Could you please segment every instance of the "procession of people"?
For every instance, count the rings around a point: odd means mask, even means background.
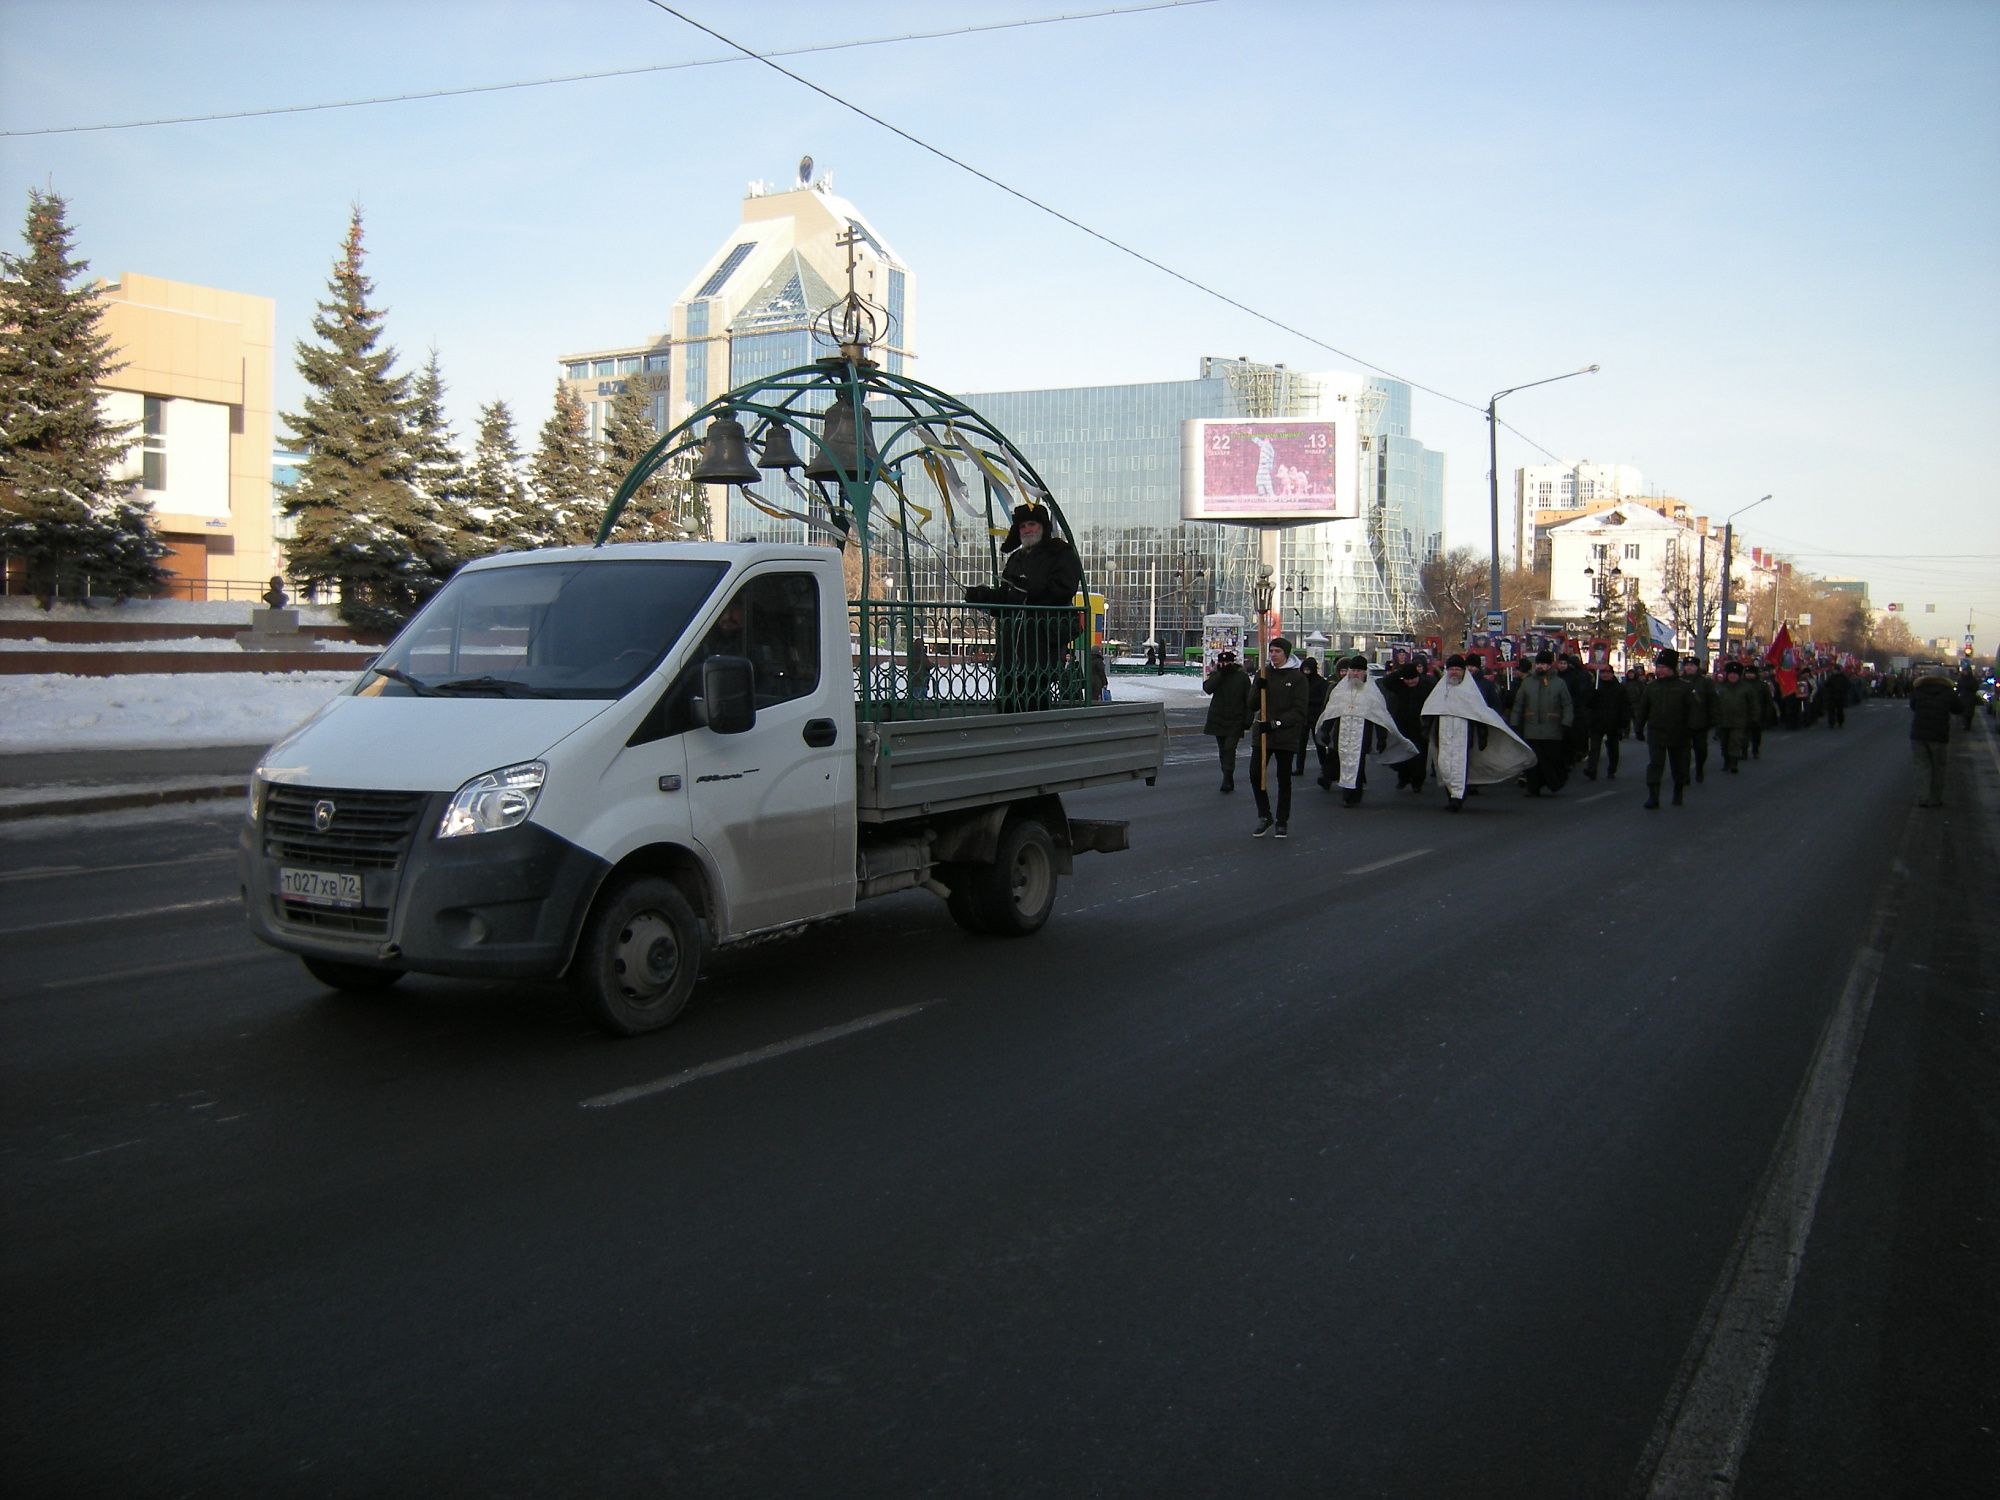
[[[1621,677],[1603,660],[1592,669],[1575,655],[1543,650],[1530,659],[1509,659],[1493,677],[1480,653],[1451,654],[1439,664],[1420,651],[1377,676],[1366,656],[1328,657],[1323,677],[1314,658],[1299,659],[1289,638],[1276,636],[1254,674],[1231,651],[1223,650],[1201,688],[1210,700],[1203,732],[1217,741],[1224,794],[1235,791],[1238,746],[1249,739],[1256,836],[1287,837],[1295,774],[1303,774],[1308,746],[1317,754],[1317,786],[1349,809],[1360,805],[1371,783],[1417,794],[1436,782],[1448,811],[1458,814],[1481,789],[1513,784],[1528,798],[1560,794],[1572,773],[1615,781],[1628,736],[1644,746],[1644,810],[1686,806],[1690,788],[1705,782],[1713,750],[1721,774],[1738,775],[1761,756],[1765,731],[1786,723],[1844,728],[1847,706],[1859,697],[1897,691],[1890,679],[1865,674],[1858,680],[1840,667],[1784,673],[1756,659],[1721,659],[1714,674],[1697,657],[1664,647]],[[1905,688],[1919,717],[1911,736],[1920,762],[1919,806],[1939,805],[1943,787],[1930,779],[1940,758],[1932,749],[1950,714],[1966,712],[1967,685],[1938,674]]]

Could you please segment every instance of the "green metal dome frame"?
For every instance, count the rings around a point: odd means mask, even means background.
[[[859,599],[849,601],[857,614],[857,634],[863,643],[875,640],[874,615],[908,609],[915,596],[911,543],[944,553],[938,544],[920,533],[931,512],[912,498],[910,479],[921,472],[930,480],[951,531],[968,518],[984,526],[990,579],[1000,577],[999,541],[1006,535],[1015,505],[1030,502],[1046,506],[1073,547],[1076,535],[1047,483],[1015,443],[967,403],[940,389],[886,370],[849,348],[841,353],[746,383],[704,404],[651,445],[621,481],[596,535],[596,546],[608,544],[635,493],[670,464],[702,449],[710,420],[728,414],[741,420],[752,445],[770,434],[759,426],[784,430],[807,441],[794,445],[808,466],[819,455],[838,472],[838,482],[813,481],[834,528],[861,542]],[[845,403],[854,419],[855,454],[836,453],[823,440],[828,414],[836,403]],[[879,537],[901,577],[903,601],[875,598],[874,558]],[[957,470],[969,462],[979,485],[978,504]],[[773,517],[790,517],[744,486],[746,497]],[[1089,655],[1098,650],[1087,624],[1080,643]],[[1091,583],[1085,573],[1079,591],[1088,601]],[[963,504],[976,516],[962,519],[956,507]],[[870,698],[864,674],[860,697]]]

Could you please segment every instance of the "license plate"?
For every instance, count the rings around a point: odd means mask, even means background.
[[[341,907],[359,907],[362,903],[361,875],[354,873],[333,873],[286,867],[279,870],[279,888],[284,898],[308,904]]]

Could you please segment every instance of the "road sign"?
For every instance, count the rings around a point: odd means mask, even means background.
[[[1486,619],[1486,629],[1489,634],[1505,634],[1507,627],[1507,613],[1503,610],[1492,610],[1487,612]]]

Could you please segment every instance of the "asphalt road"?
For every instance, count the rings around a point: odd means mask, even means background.
[[[1957,750],[1947,811],[1912,810],[1903,713],[1886,703],[1852,713],[1847,731],[1772,735],[1763,761],[1694,790],[1686,809],[1641,812],[1638,771],[1536,802],[1495,787],[1457,817],[1378,788],[1354,811],[1304,784],[1288,844],[1252,839],[1249,798],[1217,794],[1206,741],[1179,739],[1162,785],[1088,794],[1073,813],[1134,819],[1132,852],[1082,859],[1047,930],[1022,943],[962,935],[930,896],[893,897],[798,938],[719,956],[679,1026],[635,1043],[599,1037],[554,989],[412,979],[385,997],[336,997],[245,936],[234,903],[234,806],[22,825],[0,833],[0,1142],[6,1173],[0,1474],[10,1495],[1622,1495],[1646,1492],[1677,1441],[1741,1429],[1739,1494],[1984,1494],[1996,1451],[1994,903],[2000,764],[1987,729]],[[1821,1068],[1823,1038],[1868,976],[1862,1038],[1804,1252],[1749,1403],[1715,1416],[1694,1398],[1717,1303]]]

